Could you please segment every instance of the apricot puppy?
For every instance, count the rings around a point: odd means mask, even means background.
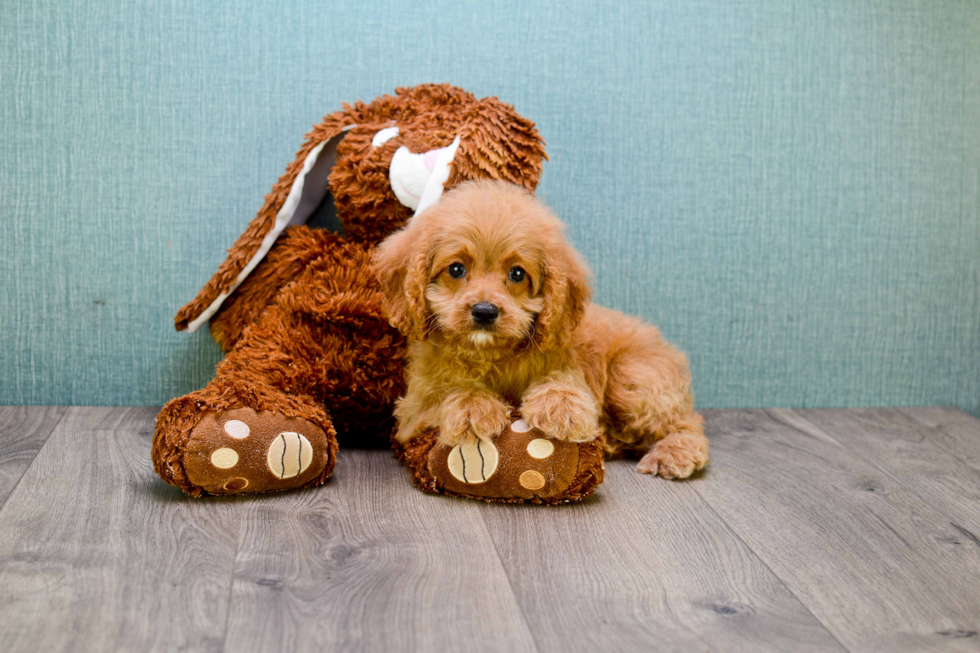
[[[384,287],[386,310],[392,324],[410,338],[406,395],[396,403],[397,439],[403,443],[425,429],[438,428],[442,442],[453,446],[469,438],[493,439],[509,425],[512,404],[519,406],[524,421],[557,439],[584,443],[604,434],[606,453],[642,456],[636,470],[669,478],[685,478],[707,465],[709,448],[700,417],[693,409],[689,370],[684,355],[662,338],[657,328],[613,310],[589,304],[588,269],[563,235],[564,224],[524,189],[504,182],[476,181],[460,185],[381,244],[374,256],[374,268]]]

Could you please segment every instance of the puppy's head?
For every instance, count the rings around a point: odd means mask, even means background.
[[[563,235],[563,224],[524,189],[504,182],[477,181],[464,184],[447,193],[439,203],[417,216],[407,227],[381,243],[375,255],[374,267],[383,285],[387,313],[394,327],[421,340],[438,335],[439,339],[476,349],[495,347],[511,348],[523,342],[532,342],[544,350],[564,345],[580,321],[589,299],[588,270]]]

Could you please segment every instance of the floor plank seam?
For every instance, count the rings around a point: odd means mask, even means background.
[[[0,505],[0,514],[2,514],[11,497],[15,495],[18,488],[30,469],[31,469],[41,452],[48,443],[51,437],[62,423],[65,419],[72,407],[66,407],[58,419],[44,438],[44,441],[35,454],[31,462],[24,469],[18,479]]]
[[[952,518],[947,514],[945,508],[919,491],[906,480],[906,476],[898,474],[880,463],[874,456],[867,455],[864,462],[926,505],[933,509],[937,514],[942,515],[949,521],[951,526],[958,529]],[[940,452],[938,448],[927,439],[922,439],[927,446],[935,451]],[[799,418],[809,423],[816,428],[819,428],[803,415],[799,415],[798,411],[794,411]],[[886,523],[882,522],[883,526],[894,533],[904,543],[905,539],[900,536]],[[801,430],[780,420],[780,424],[801,433]],[[828,437],[846,447],[843,442],[828,433]],[[925,428],[930,428],[919,420],[915,423]]]
[[[490,526],[486,518],[486,513],[481,510],[481,520],[483,521],[488,539],[492,545],[497,556],[499,566],[503,572],[516,605],[535,646],[535,650],[540,653],[542,650],[534,631],[529,622],[514,586],[509,572],[506,566],[503,562],[500,551],[495,540],[490,532]]]
[[[784,410],[792,412],[800,419],[801,419],[818,431],[819,435],[835,443],[836,445],[846,449],[846,444],[841,441],[817,426],[793,409],[763,409],[764,414],[770,419],[779,425],[784,427],[802,436],[809,438],[813,438],[818,437],[795,425],[789,422],[773,411],[777,410]]]
[[[950,526],[959,530],[959,527],[953,522],[954,518],[947,513],[945,507],[941,506],[934,500],[925,495],[888,469],[882,467],[876,462],[869,460],[870,466],[877,470],[884,476],[890,479],[904,490],[927,506],[934,510],[937,515],[941,515],[949,522]],[[894,533],[894,530],[886,524],[884,524],[888,529]],[[904,541],[899,535],[895,535]]]
[[[791,589],[784,579],[773,570],[770,566],[742,537],[732,526],[710,503],[695,486],[695,492],[710,511],[716,515],[719,519],[739,542],[772,574],[773,578],[777,579],[789,594],[794,597],[799,604],[814,618],[841,647],[844,651],[855,652],[844,644],[833,631],[826,622],[815,614],[807,603]]]
[[[243,538],[243,528],[245,517],[245,510],[244,507],[240,510],[238,531],[236,535],[236,545],[233,560],[231,576],[228,593],[228,598],[226,608],[226,616],[222,636],[222,652],[226,651],[228,634],[234,594],[234,585],[236,577],[238,556],[241,550],[241,546]]]

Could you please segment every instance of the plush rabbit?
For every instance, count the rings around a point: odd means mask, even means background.
[[[503,179],[534,191],[546,150],[534,124],[494,97],[481,99],[450,85],[424,85],[398,90],[366,104],[359,101],[325,117],[314,129],[214,276],[176,316],[176,329],[193,331],[207,322],[226,355],[208,386],[169,402],[158,415],[152,453],[156,472],[167,482],[195,496],[275,491],[322,484],[334,471],[339,437],[348,442],[391,437],[393,401],[404,391],[405,340],[383,315],[380,285],[369,264],[378,242],[437,201],[445,189],[474,178]],[[500,470],[509,469],[509,459],[524,457],[538,465],[550,482],[534,489],[500,479],[457,479],[448,460],[463,453],[439,450],[432,434],[422,434],[409,446],[396,449],[419,485],[427,489],[491,500],[525,500],[555,503],[585,497],[603,478],[598,444],[581,445],[549,462],[531,458],[516,440],[534,440],[534,434],[510,434],[501,452]]]

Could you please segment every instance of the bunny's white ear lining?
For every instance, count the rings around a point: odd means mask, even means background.
[[[440,198],[444,190],[445,184],[449,177],[450,169],[461,139],[457,135],[451,144],[438,153],[432,175],[427,183],[414,215],[419,214],[427,208],[435,204]]]
[[[396,126],[392,126],[387,128],[382,129],[376,133],[372,139],[372,147],[379,147],[389,140],[393,138],[399,134],[399,128]]]
[[[187,332],[194,332],[210,319],[218,311],[225,300],[248,276],[252,271],[264,258],[272,247],[278,237],[287,226],[302,224],[311,216],[325,196],[328,190],[326,180],[336,161],[337,147],[348,131],[357,125],[348,125],[339,134],[315,146],[306,157],[302,168],[293,183],[283,205],[277,214],[274,225],[266,235],[258,249],[227,291],[221,294],[196,318],[187,325]],[[308,177],[311,184],[306,183]]]

